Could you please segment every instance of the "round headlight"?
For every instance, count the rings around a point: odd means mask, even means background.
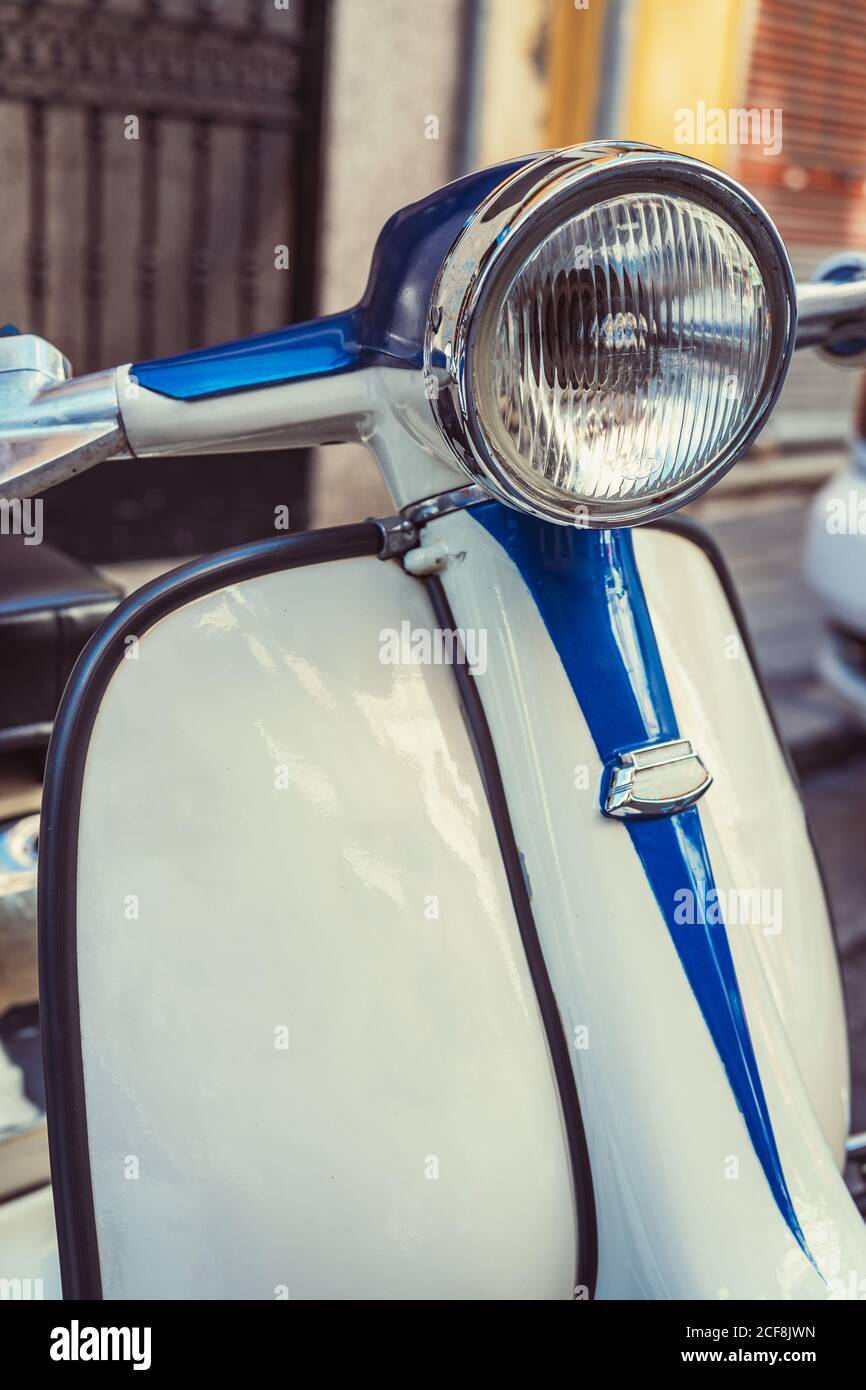
[[[732,181],[693,160],[636,147],[594,146],[541,160],[502,185],[459,237],[435,288],[426,356],[437,416],[449,442],[468,472],[504,500],[551,520],[596,526],[633,525],[672,510],[700,492],[737,460],[760,429],[780,389],[794,345],[794,284],[786,253],[766,214]]]

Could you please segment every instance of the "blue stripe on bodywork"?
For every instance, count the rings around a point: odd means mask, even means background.
[[[632,535],[623,531],[594,531],[550,525],[493,502],[473,508],[472,516],[500,543],[521,573],[553,641],[603,762],[630,748],[680,737],[651,618],[635,561]],[[693,807],[670,818],[624,821],[720,1057],[777,1206],[805,1255],[811,1259],[783,1174],[723,920],[682,924],[674,919],[684,889],[691,892],[697,905],[715,901],[713,874],[697,808]]]

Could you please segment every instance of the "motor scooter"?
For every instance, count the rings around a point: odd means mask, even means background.
[[[76,663],[53,725],[39,835],[39,994],[54,1207],[63,1295],[68,1298],[829,1299],[866,1293],[866,1229],[842,1177],[850,1119],[845,1017],[829,913],[795,777],[774,726],[731,581],[709,537],[674,512],[712,486],[746,451],[772,413],[794,350],[865,329],[864,287],[795,284],[785,248],[766,211],[732,178],[690,158],[631,143],[598,142],[520,159],[468,176],[394,215],[381,233],[364,298],[351,311],[251,339],[75,379],[52,347],[27,335],[1,338],[0,495],[12,505],[86,468],[128,458],[362,441],[374,452],[394,502],[393,515],[306,534],[287,534],[187,563],[112,606]]]

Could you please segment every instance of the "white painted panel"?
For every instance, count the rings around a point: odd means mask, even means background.
[[[782,1026],[821,1130],[841,1168],[849,1123],[849,1084],[846,1025],[836,954],[816,860],[810,847],[803,806],[780,749],[732,613],[710,563],[697,546],[663,531],[646,530],[635,533],[636,554],[681,732],[692,740],[716,780],[699,808],[717,885],[727,906],[728,935],[752,1030],[764,1034],[769,1066],[774,1056],[774,1036]]]
[[[379,632],[405,620],[422,629],[433,622],[425,591],[394,565],[363,558],[246,581],[192,603],[141,636],[138,659],[123,661],[105,695],[94,729],[83,786],[79,871],[79,972],[89,1133],[104,1289],[107,1297],[271,1298],[283,1286],[292,1298],[571,1297],[576,1239],[572,1185],[556,1087],[495,837],[448,667],[382,664]],[[279,1028],[288,1029],[288,1051],[274,1046]]]
[[[767,846],[766,877],[786,873],[785,892],[806,894],[784,948],[798,979],[780,1014],[762,942],[748,955],[735,935],[732,942],[755,1050],[785,1175],[802,1229],[821,1273],[805,1258],[777,1207],[720,1059],[626,827],[599,814],[600,757],[555,648],[516,566],[471,514],[461,512],[425,528],[425,543],[444,537],[454,556],[442,576],[458,625],[487,631],[488,668],[478,685],[498,750],[515,830],[533,890],[533,912],[567,1034],[583,1042],[572,1053],[592,1163],[600,1230],[599,1293],[600,1298],[827,1298],[866,1268],[866,1230],[836,1167],[844,1060],[839,1048],[841,1022],[824,917],[809,860],[810,851],[781,774],[743,661],[728,673],[745,688],[727,696],[732,710],[722,717],[705,668],[701,622],[712,632],[729,626],[729,614],[709,571],[700,574],[701,611],[685,611],[701,566],[708,564],[689,543],[669,544],[641,534],[636,542],[679,722],[718,779],[700,804],[712,863],[722,884],[736,874],[741,805],[754,791],[730,745],[730,727],[705,738],[712,719],[754,719],[761,763],[773,769],[782,804],[763,805],[750,853],[764,878],[763,845]],[[811,1040],[822,1065],[799,1067],[798,1033],[811,989],[814,1012]],[[828,1094],[816,1112],[803,1072],[814,1090],[823,1084]],[[781,814],[780,839],[766,820]]]

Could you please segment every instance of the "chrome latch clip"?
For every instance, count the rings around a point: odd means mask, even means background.
[[[601,809],[604,815],[616,818],[656,818],[674,815],[694,804],[709,788],[713,779],[687,738],[648,745],[621,753],[605,767],[601,791]]]

